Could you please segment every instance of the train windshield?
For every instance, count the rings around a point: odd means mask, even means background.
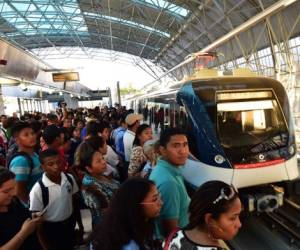
[[[255,92],[226,93],[217,93],[217,132],[222,146],[227,153],[237,154],[236,150],[242,153],[248,152],[253,153],[259,153],[265,151],[274,150],[287,145],[288,131],[282,112],[276,99],[271,91],[265,91]]]

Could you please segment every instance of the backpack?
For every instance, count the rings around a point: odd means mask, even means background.
[[[6,163],[7,168],[9,168],[9,164],[7,163],[10,163],[13,157],[18,151],[18,144],[17,146],[16,142],[11,143],[12,140],[11,139],[7,149],[6,159],[7,165]]]
[[[25,152],[21,151],[17,151],[19,152],[14,153],[7,162],[7,168],[9,168],[11,163],[13,159],[19,156],[23,156],[26,160],[28,163],[30,168],[30,172],[29,174],[30,176],[34,167],[34,163],[33,160],[30,155]]]
[[[42,195],[42,200],[44,208],[49,204],[49,191],[48,187],[45,186],[42,180],[42,176],[38,181],[39,184],[41,189]],[[66,177],[68,181],[71,185],[73,189],[73,180],[70,175],[69,175],[65,173],[63,173]]]

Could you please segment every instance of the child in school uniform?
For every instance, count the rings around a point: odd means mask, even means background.
[[[47,249],[64,250],[73,249],[74,228],[73,209],[73,195],[78,192],[78,187],[73,177],[63,172],[59,160],[59,153],[53,149],[48,149],[41,152],[39,156],[44,172],[42,177],[33,187],[30,193],[30,210],[33,212],[43,212],[44,221],[41,229],[40,234],[45,246]]]

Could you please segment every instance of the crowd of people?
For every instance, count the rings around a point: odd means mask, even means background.
[[[118,105],[114,108],[76,109],[72,110],[63,105],[56,113],[27,113],[19,118],[15,115],[11,117],[1,115],[0,142],[0,206],[0,250],[14,250],[18,249],[29,250],[73,250],[76,244],[84,243],[94,250],[144,250],[224,249],[223,241],[232,239],[237,233],[241,225],[239,218],[241,203],[234,187],[219,181],[210,181],[199,187],[190,198],[180,172],[180,167],[184,166],[189,156],[189,143],[185,132],[178,128],[167,128],[161,131],[159,139],[154,139],[152,129],[143,116]],[[84,227],[80,212],[82,208],[91,210],[92,224],[92,234],[83,242]]]

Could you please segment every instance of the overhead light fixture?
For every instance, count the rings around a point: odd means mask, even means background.
[[[64,94],[60,91],[59,94],[61,96]]]

